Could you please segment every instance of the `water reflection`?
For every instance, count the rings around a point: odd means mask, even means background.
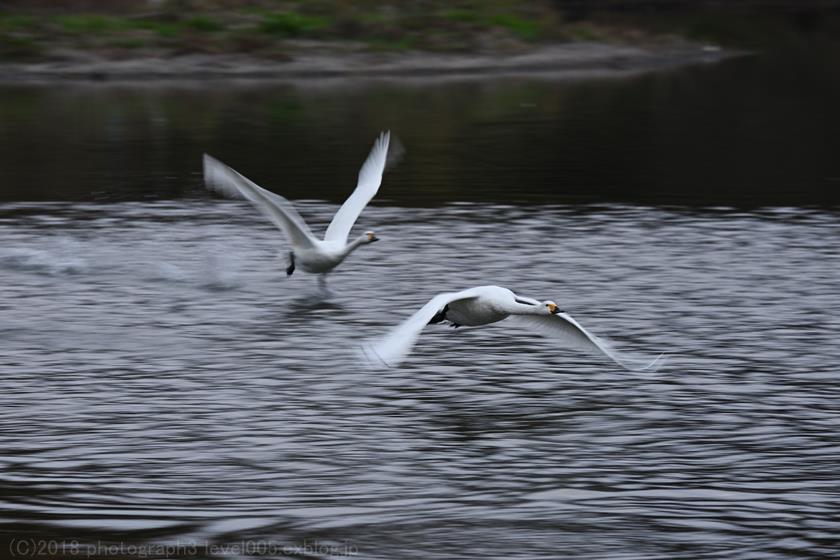
[[[840,128],[838,65],[840,53],[826,46],[735,59],[710,67],[695,67],[619,81],[486,80],[445,83],[349,82],[318,88],[318,82],[284,85],[212,83],[161,87],[131,85],[40,87],[0,87],[0,179],[2,200],[133,200],[205,197],[199,174],[202,153],[210,152],[258,182],[294,199],[344,200],[373,137],[382,129],[392,129],[408,150],[402,164],[387,175],[381,197],[399,205],[434,205],[456,201],[538,202],[629,201],[637,203],[723,205],[838,204],[840,177],[835,130]]]

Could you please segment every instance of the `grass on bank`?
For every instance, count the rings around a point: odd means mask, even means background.
[[[447,2],[443,0],[422,3],[342,2],[335,0],[317,0],[309,2],[190,2],[191,9],[185,10],[183,2],[165,2],[159,10],[150,11],[145,3],[138,2],[140,8],[126,12],[99,13],[50,11],[38,13],[0,10],[0,59],[32,58],[62,48],[99,51],[106,56],[110,48],[165,49],[180,52],[256,52],[278,50],[287,39],[308,39],[332,41],[351,40],[377,50],[408,50],[460,51],[499,45],[524,44],[561,38],[562,17],[548,1],[500,0]]]
[[[700,40],[738,37],[743,24],[708,12],[686,16],[662,14],[624,13],[590,14],[585,18],[571,18],[550,0],[426,0],[422,2],[366,0],[347,2],[339,0],[165,0],[156,6],[140,0],[135,3],[113,0],[100,0],[101,13],[54,9],[38,12],[0,9],[0,60],[27,60],[53,56],[65,49],[92,51],[107,57],[130,51],[133,57],[145,49],[161,54],[246,52],[257,56],[280,57],[295,47],[290,40],[350,41],[376,51],[422,50],[444,52],[518,49],[543,42],[582,41],[631,42],[668,40],[683,37]],[[74,3],[67,0],[55,0],[60,4]],[[753,29],[749,36],[762,33]]]

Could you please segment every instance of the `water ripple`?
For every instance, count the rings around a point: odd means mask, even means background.
[[[492,556],[496,557],[661,558],[774,558],[831,555],[840,503],[835,474],[840,448],[836,374],[840,253],[824,240],[840,234],[836,214],[790,209],[746,212],[613,206],[581,207],[462,204],[432,209],[369,207],[359,228],[379,224],[380,245],[361,250],[330,277],[333,295],[323,300],[312,276],[284,276],[281,239],[244,204],[219,200],[101,205],[7,205],[0,207],[2,293],[0,506],[7,530],[20,534],[52,534],[94,541],[106,534],[138,542],[182,539],[223,544],[243,540],[351,542],[365,558]],[[472,331],[429,327],[401,370],[369,371],[355,359],[358,344],[387,330],[437,292],[490,282],[559,302],[583,323],[624,350],[670,353],[669,363],[655,376],[630,374],[505,324]],[[315,224],[326,224],[336,206],[308,201],[300,211]]]

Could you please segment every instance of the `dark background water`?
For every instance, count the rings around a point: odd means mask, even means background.
[[[314,542],[366,558],[681,558],[823,558],[837,555],[840,526],[837,301],[840,294],[837,204],[838,158],[837,62],[819,50],[742,58],[715,65],[626,79],[577,82],[527,79],[435,83],[335,82],[324,85],[19,86],[1,88],[0,231],[0,529],[7,539],[34,538],[0,552],[24,557],[42,542],[197,546],[199,556],[227,546],[234,556],[249,555],[242,543],[272,547],[274,557]],[[332,296],[323,298],[310,275],[283,276],[283,238],[245,203],[212,198],[201,186],[200,155],[206,150],[295,201],[317,232],[353,186],[355,174],[378,130],[393,129],[407,149],[404,163],[386,175],[380,197],[362,215],[357,229],[375,229],[383,242],[362,249],[331,276]],[[670,352],[670,361],[655,375],[630,374],[504,323],[481,329],[429,328],[402,369],[372,370],[357,360],[357,345],[383,333],[438,292],[489,283],[558,302],[587,327],[631,353]]]
[[[0,179],[2,200],[137,200],[204,197],[199,171],[202,152],[210,152],[256,180],[291,197],[341,201],[353,184],[358,165],[379,129],[392,129],[407,148],[403,165],[393,170],[379,200],[410,205],[446,204],[453,201],[542,202],[616,201],[683,205],[834,205],[840,203],[840,103],[840,48],[808,44],[731,61],[628,79],[559,82],[546,79],[486,80],[454,82],[312,82],[295,85],[232,85],[223,81],[179,86],[97,85],[19,86],[0,89]]]

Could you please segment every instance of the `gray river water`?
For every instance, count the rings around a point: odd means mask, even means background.
[[[155,546],[195,547],[157,556],[432,558],[819,558],[837,555],[840,530],[840,394],[839,217],[830,203],[836,165],[818,136],[772,170],[774,152],[795,144],[779,126],[799,122],[790,113],[734,129],[731,145],[713,142],[732,115],[705,118],[685,109],[719,83],[770,67],[766,60],[740,61],[623,81],[556,83],[552,81],[355,86],[346,92],[270,86],[240,90],[6,87],[0,230],[0,529],[12,544],[0,554],[28,558],[43,543],[77,543],[58,556],[119,556],[103,546],[135,546],[133,558]],[[330,277],[331,295],[323,296],[311,275],[284,276],[283,237],[243,202],[215,199],[200,186],[200,153],[209,150],[264,185],[295,198],[303,216],[321,232],[353,184],[355,173],[378,129],[391,126],[407,148],[405,162],[385,177],[381,197],[362,214],[357,230],[374,229],[382,242],[360,249]],[[360,363],[356,348],[409,315],[436,293],[491,283],[558,303],[584,325],[629,353],[670,355],[654,375],[627,372],[506,323],[474,330],[429,326],[403,367],[383,371]],[[752,179],[746,171],[762,147],[746,141],[754,135],[765,140],[764,168]]]

